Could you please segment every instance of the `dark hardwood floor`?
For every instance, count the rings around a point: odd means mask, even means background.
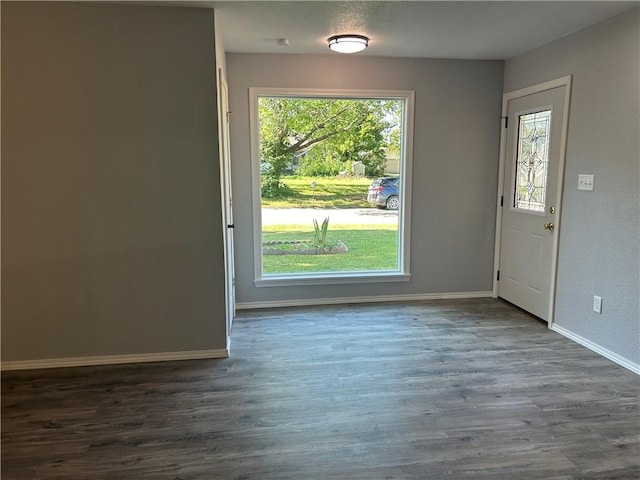
[[[4,373],[2,377],[2,479],[83,479],[465,479],[640,479],[640,450],[639,377],[559,335],[514,308],[491,299],[396,304],[360,305],[240,312],[235,324],[230,359],[62,369]]]

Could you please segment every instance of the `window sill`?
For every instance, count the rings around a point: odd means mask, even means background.
[[[256,287],[276,287],[287,286],[310,285],[329,285],[352,284],[377,283],[394,282],[409,282],[411,277],[410,273],[387,272],[367,272],[355,274],[351,272],[346,274],[315,274],[293,275],[274,275],[255,279],[254,283]]]

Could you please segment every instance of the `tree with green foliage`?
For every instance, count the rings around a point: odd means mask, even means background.
[[[286,97],[259,97],[260,140],[260,154],[262,181],[262,196],[272,198],[288,195],[288,189],[282,178],[293,163],[294,158],[299,159],[299,173],[309,175],[334,175],[343,170],[349,170],[353,162],[360,161],[364,164],[366,176],[375,176],[383,174],[386,159],[385,150],[395,148],[394,142],[399,142],[399,136],[393,132],[400,129],[401,101],[393,100],[297,98]]]

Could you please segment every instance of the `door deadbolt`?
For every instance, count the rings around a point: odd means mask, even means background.
[[[549,209],[549,213],[554,214],[555,212],[555,207],[553,206],[552,205]]]

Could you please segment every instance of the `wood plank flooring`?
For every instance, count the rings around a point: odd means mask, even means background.
[[[283,309],[241,312],[235,322],[230,359],[13,372],[2,375],[2,479],[128,480],[155,479],[547,479],[640,479],[640,377],[551,331],[547,327],[506,304],[490,299]]]

